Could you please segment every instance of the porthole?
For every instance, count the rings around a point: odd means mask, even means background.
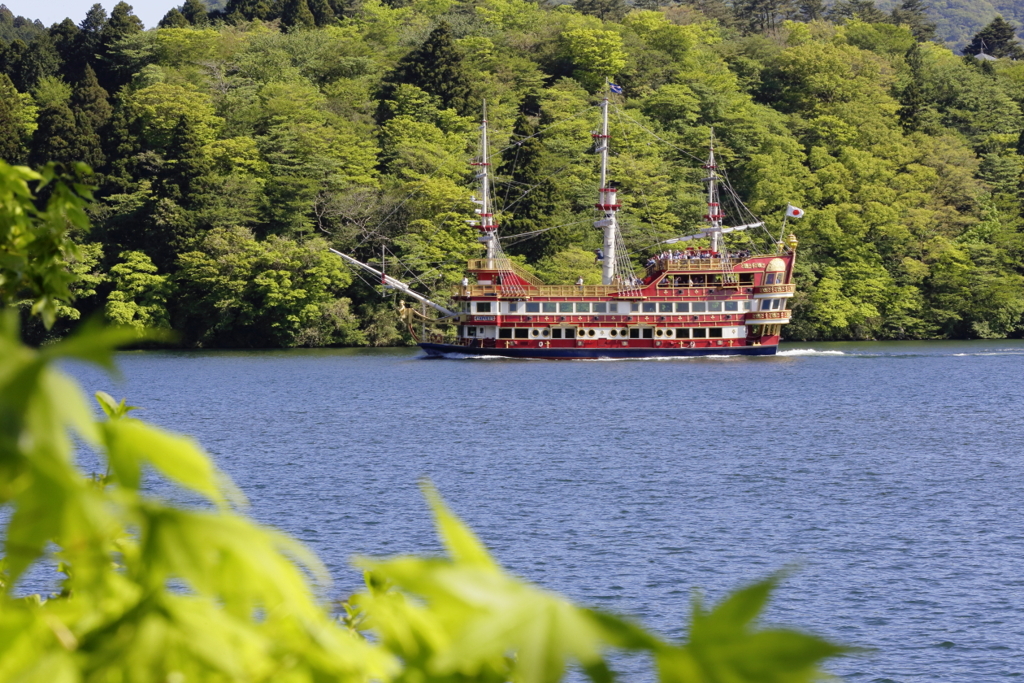
[[[549,329],[545,329],[541,331],[542,336],[545,337],[549,337],[550,335],[550,331]]]
[[[596,335],[596,331],[593,329],[591,329],[587,331],[587,335],[590,337],[594,337]]]
[[[616,329],[611,329],[609,332],[609,336],[613,338],[617,336],[618,332]]]
[[[531,335],[532,337],[536,337],[540,336],[540,330],[538,329],[532,329],[531,331]]]
[[[668,329],[664,330],[664,336],[667,337],[672,337],[673,335],[673,330],[671,329]]]
[[[662,329],[657,329],[656,331],[656,335],[657,337],[661,337],[665,334],[664,333]]]

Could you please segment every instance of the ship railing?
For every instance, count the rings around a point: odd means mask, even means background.
[[[468,296],[475,297],[479,296],[534,297],[597,297],[631,299],[644,298],[634,289],[625,290],[617,285],[529,285],[517,287],[514,291],[501,285],[485,285],[473,284],[468,286],[457,286],[453,292],[458,296]]]
[[[489,259],[470,259],[467,265],[468,271],[510,271],[529,284],[536,286],[542,286],[544,283],[534,275],[528,272],[515,262],[508,257]]]

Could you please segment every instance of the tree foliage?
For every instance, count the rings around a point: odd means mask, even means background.
[[[543,5],[527,0],[435,0],[413,3],[235,0],[217,8],[188,0],[170,26],[143,32],[128,5],[94,6],[77,25],[70,20],[16,39],[0,51],[0,66],[11,82],[0,108],[1,153],[13,161],[89,161],[96,171],[95,227],[88,239],[100,244],[98,270],[107,280],[79,305],[81,315],[107,310],[121,253],[141,252],[178,291],[208,292],[167,298],[167,319],[185,344],[282,345],[408,342],[392,311],[372,287],[354,278],[321,301],[299,286],[301,276],[278,280],[274,297],[250,285],[243,297],[223,297],[238,310],[196,307],[219,290],[197,265],[201,257],[233,263],[237,252],[300,253],[315,239],[375,261],[383,251],[405,277],[441,301],[462,278],[462,260],[481,253],[472,228],[473,167],[481,100],[487,100],[496,203],[506,250],[548,277],[574,279],[601,237],[590,225],[597,177],[592,132],[599,126],[596,105],[609,80],[623,87],[626,98],[613,100],[611,177],[620,189],[625,246],[638,265],[664,240],[694,230],[704,212],[698,158],[714,127],[721,157],[741,195],[776,235],[785,204],[803,206],[808,217],[789,224],[801,241],[791,339],[874,339],[1023,334],[1022,197],[1024,67],[1005,57],[981,64],[929,41],[934,18],[918,0],[876,5],[869,0],[822,3],[758,2],[726,4],[702,0],[676,5]],[[1013,26],[999,19],[982,33],[998,54],[1014,55]],[[318,301],[307,315],[289,308],[309,295]],[[258,302],[275,301],[261,323]],[[270,263],[254,257],[253,279]],[[235,245],[225,251],[204,251],[214,243]]]

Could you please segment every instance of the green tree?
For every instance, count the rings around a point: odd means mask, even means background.
[[[246,229],[213,229],[205,237],[199,250],[181,254],[178,284],[185,333],[188,340],[204,345],[215,344],[245,347],[294,346],[311,337],[323,338],[319,331],[338,322],[328,311],[342,299],[341,292],[351,283],[351,276],[340,260],[328,251],[324,242],[318,238],[302,244],[275,235],[260,243]],[[327,342],[337,341],[344,329],[327,330]]]
[[[168,11],[158,24],[158,27],[166,29],[171,28],[188,28],[191,24],[185,17],[178,8],[173,8]]]
[[[0,160],[13,164],[22,163],[26,155],[25,136],[21,113],[21,102],[19,94],[8,76],[0,72]]]
[[[124,41],[141,32],[144,28],[140,19],[134,15],[132,6],[122,0],[115,5],[108,20],[99,32],[99,42],[97,54],[96,71],[100,84],[109,92],[115,92],[130,80],[132,74],[129,64],[121,50]]]
[[[171,291],[169,279],[166,275],[159,275],[156,267],[145,253],[136,251],[122,252],[119,257],[121,262],[111,268],[108,274],[114,287],[106,299],[105,312],[107,320],[116,325],[132,327],[141,332],[148,328],[169,328],[169,320],[167,304]]]
[[[437,98],[442,108],[452,108],[464,116],[472,110],[470,99],[472,90],[469,78],[463,65],[463,58],[454,41],[448,23],[441,22],[430,34],[424,43],[401,59],[395,69],[385,80],[381,96],[382,101],[392,99],[396,86],[403,83],[414,85],[432,96]]]
[[[574,0],[573,7],[578,11],[584,14],[598,17],[603,20],[610,21],[619,21],[624,17],[628,10],[624,0]]]
[[[31,158],[36,165],[50,161],[68,163],[81,161],[78,147],[79,133],[74,114],[66,101],[56,100],[47,103],[40,107],[38,118],[38,126],[33,137]]]
[[[71,100],[71,107],[75,117],[77,132],[75,157],[95,168],[104,167],[105,161],[101,136],[114,111],[109,103],[107,92],[101,87],[91,66],[87,64],[81,81],[75,85]]]
[[[797,5],[798,15],[801,21],[808,22],[820,20],[824,18],[827,10],[827,4],[822,0],[800,0]]]
[[[315,18],[309,7],[307,0],[285,0],[281,18],[282,25],[291,31],[295,31],[312,29],[316,24]]]
[[[923,42],[935,40],[937,24],[930,20],[927,14],[927,5],[921,0],[903,0],[898,6],[894,7],[891,13],[891,19],[895,24],[908,26],[917,40]]]
[[[200,28],[206,27],[209,23],[208,9],[203,0],[185,0],[180,10],[184,18],[193,26]]]
[[[329,25],[335,22],[337,18],[334,10],[328,0],[309,0],[309,8],[313,16],[316,26],[320,27]]]
[[[974,36],[970,43],[963,50],[964,54],[975,55],[985,53],[998,58],[1007,57],[1014,59],[1024,59],[1024,50],[1016,39],[1016,27],[1001,16],[997,16]]]

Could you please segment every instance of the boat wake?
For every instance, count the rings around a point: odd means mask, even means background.
[[[776,356],[837,356],[848,355],[842,351],[836,350],[797,349],[790,349],[788,350],[781,350],[776,353]]]

